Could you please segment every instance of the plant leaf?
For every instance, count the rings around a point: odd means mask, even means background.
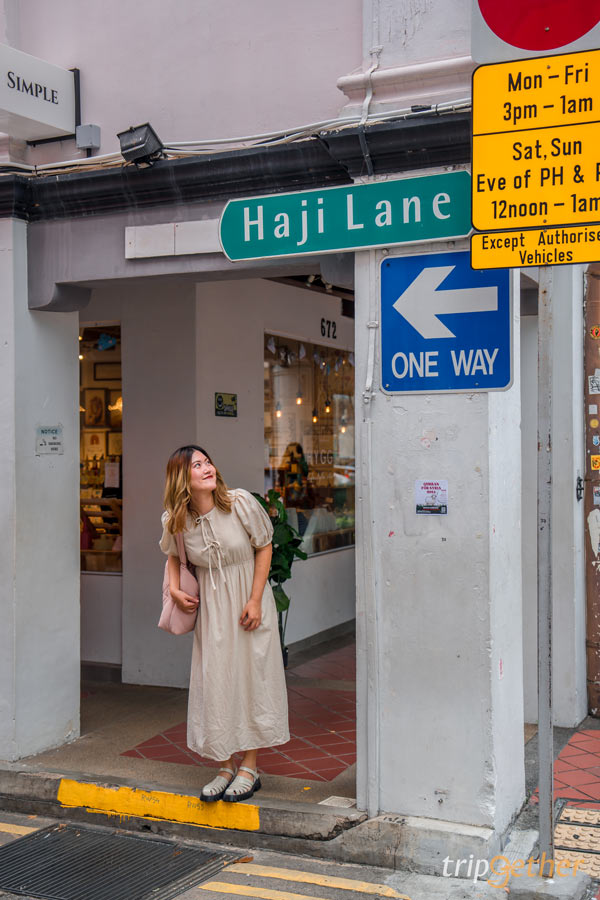
[[[273,592],[277,609],[279,613],[288,609],[290,603],[290,599],[281,586],[282,585],[275,585],[273,588]]]
[[[278,545],[287,544],[294,539],[293,536],[293,531],[287,523],[279,523],[274,527],[273,543]]]

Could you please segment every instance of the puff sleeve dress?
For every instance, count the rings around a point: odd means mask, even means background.
[[[266,584],[262,600],[262,620],[257,629],[247,632],[239,623],[242,611],[250,596],[254,574],[254,550],[270,543],[273,532],[271,521],[262,507],[249,492],[240,489],[231,492],[232,512],[227,514],[215,507],[209,513],[194,519],[190,515],[183,536],[187,558],[196,568],[200,597],[199,613],[194,631],[187,722],[187,745],[202,756],[221,761],[229,758],[233,752],[283,744],[289,740],[287,697],[275,603],[270,585]],[[161,548],[167,555],[177,555],[175,538],[165,529],[168,514],[164,512]]]

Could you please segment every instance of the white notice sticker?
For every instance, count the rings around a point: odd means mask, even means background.
[[[63,426],[60,424],[51,426],[36,426],[36,448],[35,452],[37,456],[48,454],[60,455],[64,454],[63,437]]]

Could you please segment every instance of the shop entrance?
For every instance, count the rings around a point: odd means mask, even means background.
[[[81,731],[84,738],[52,753],[68,771],[184,786],[193,794],[211,775],[212,763],[189,750],[186,743],[187,689],[190,641],[157,631],[163,556],[158,549],[165,461],[173,447],[192,441],[207,445],[231,487],[243,486],[263,494],[274,489],[282,496],[290,522],[301,535],[309,559],[295,563],[292,580],[286,584],[292,605],[284,613],[289,660],[287,675],[291,740],[288,746],[266,749],[259,757],[259,767],[267,778],[261,796],[317,803],[341,796],[350,809],[355,802],[356,698],[354,615],[354,361],[351,292],[328,287],[314,274],[298,285],[267,279],[198,284],[177,281],[98,289],[80,318],[81,416],[81,638],[82,684]],[[225,415],[217,398],[235,395],[236,416]],[[167,365],[164,356],[176,334],[181,352]],[[236,345],[234,334],[243,335],[253,353]],[[224,320],[236,324],[235,332],[221,328]]]
[[[79,338],[80,386],[80,525],[81,585],[81,658],[84,677],[98,677],[97,667],[101,667],[102,677],[121,681],[123,526],[122,449],[123,396],[121,366],[121,329],[119,323],[81,323]]]

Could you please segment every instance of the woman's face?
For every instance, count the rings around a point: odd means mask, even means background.
[[[204,454],[199,451],[194,451],[191,461],[191,488],[193,492],[204,491],[211,492],[215,490],[217,485],[216,478],[216,469]]]

